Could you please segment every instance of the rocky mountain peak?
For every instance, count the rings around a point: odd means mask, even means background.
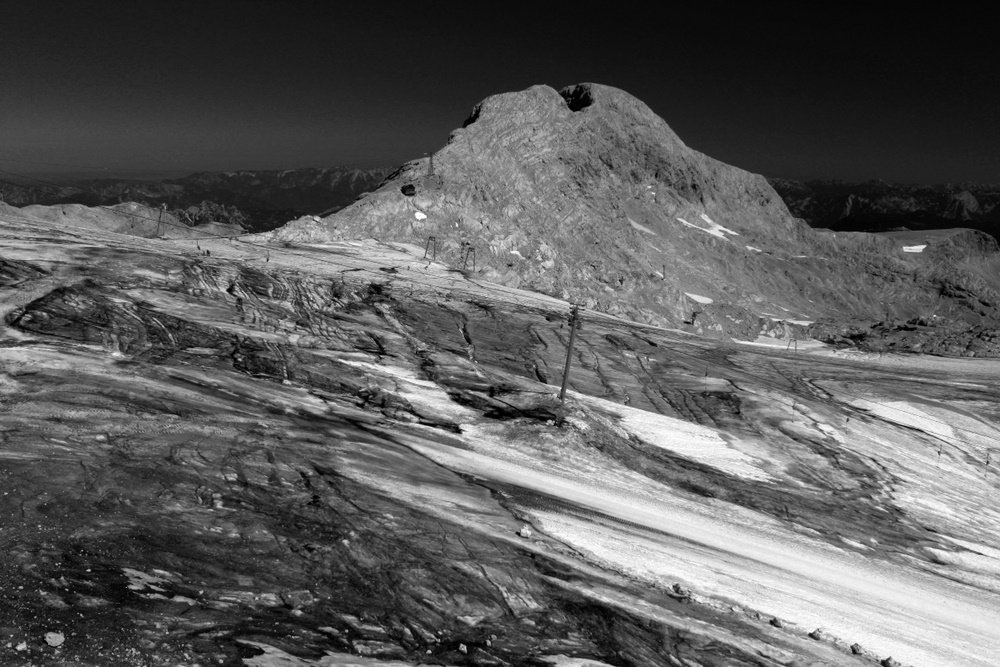
[[[276,235],[285,240],[320,240],[371,236],[423,245],[434,235],[445,258],[459,264],[465,243],[477,248],[477,266],[487,279],[577,299],[592,307],[648,321],[678,323],[691,316],[691,302],[684,292],[699,293],[718,288],[718,255],[744,258],[747,244],[796,244],[804,225],[794,220],[764,178],[724,164],[687,147],[647,105],[620,89],[586,82],[559,91],[544,85],[490,97],[478,104],[461,127],[452,132],[447,144],[430,158],[409,162],[391,175],[379,189],[319,224],[307,219],[288,225]]]
[[[959,318],[956,309],[973,308],[972,321],[992,317],[992,306],[943,304],[938,278],[917,273],[931,268],[934,252],[918,255],[892,240],[871,235],[823,234],[793,216],[765,178],[720,162],[687,146],[651,108],[622,89],[585,82],[559,90],[541,85],[484,99],[432,157],[408,162],[386,178],[380,187],[339,212],[319,219],[303,217],[270,234],[273,239],[290,242],[318,242],[365,238],[416,245],[449,266],[474,270],[477,278],[513,287],[525,287],[636,321],[751,339],[763,331],[822,321],[909,319],[939,311]],[[983,303],[1000,302],[984,292]],[[861,197],[854,208],[868,207]]]

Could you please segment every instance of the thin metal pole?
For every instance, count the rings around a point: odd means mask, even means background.
[[[462,269],[464,272],[467,268],[467,265],[470,254],[473,259],[473,271],[477,270],[476,269],[476,257],[475,248],[472,244],[467,242],[463,242],[464,252],[463,264]]]
[[[559,397],[561,402],[564,402],[567,385],[571,366],[573,346],[574,346],[576,329],[579,317],[578,314],[579,307],[575,303],[572,307],[570,317],[570,337],[568,347],[563,379]]]

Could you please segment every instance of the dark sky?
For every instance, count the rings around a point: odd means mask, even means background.
[[[945,12],[918,16],[896,4],[896,16],[834,4],[760,5],[733,15],[721,5],[690,3],[692,9],[650,11],[647,4],[603,3],[600,10],[546,9],[547,3],[403,3],[243,0],[76,2],[27,1],[4,4],[0,62],[0,169],[35,173],[53,168],[13,160],[104,167],[94,177],[124,169],[159,171],[270,169],[331,165],[393,166],[439,148],[483,97],[543,83],[559,88],[588,80],[622,88],[650,105],[691,146],[726,162],[769,176],[907,182],[1000,182],[1000,60],[995,53],[996,34],[986,16]]]

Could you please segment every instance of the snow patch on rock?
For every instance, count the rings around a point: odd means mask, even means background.
[[[636,222],[629,218],[629,222],[632,227],[637,230],[644,233],[656,236],[656,232]]]
[[[703,214],[700,217],[709,225],[709,229],[689,222],[682,218],[675,218],[680,222],[685,225],[712,235],[728,240],[725,234],[740,235],[736,232],[728,229],[711,220],[707,215]]]
[[[863,398],[857,398],[849,403],[853,406],[892,422],[922,431],[930,435],[935,436],[951,441],[955,440],[956,435],[951,426],[942,420],[931,415],[921,409],[918,405],[903,401],[895,401],[877,402]]]
[[[767,481],[773,479],[763,469],[758,460],[740,451],[713,429],[682,420],[622,405],[594,397],[574,393],[574,399],[598,405],[603,412],[617,415],[620,427],[649,444],[675,453],[681,456],[716,468],[728,474],[758,481]]]
[[[712,303],[715,301],[711,298],[691,293],[684,292],[685,296],[701,304],[707,305]]]

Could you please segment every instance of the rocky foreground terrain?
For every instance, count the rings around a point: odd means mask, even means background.
[[[989,360],[877,357],[802,343],[798,352],[714,340],[583,311],[565,405],[557,397],[570,334],[565,300],[485,282],[478,274],[423,258],[423,247],[372,241],[308,245],[222,239],[149,239],[0,214],[0,601],[0,663],[7,665],[519,665],[571,667],[849,665],[993,666],[1000,660],[1000,576],[997,365]]]

